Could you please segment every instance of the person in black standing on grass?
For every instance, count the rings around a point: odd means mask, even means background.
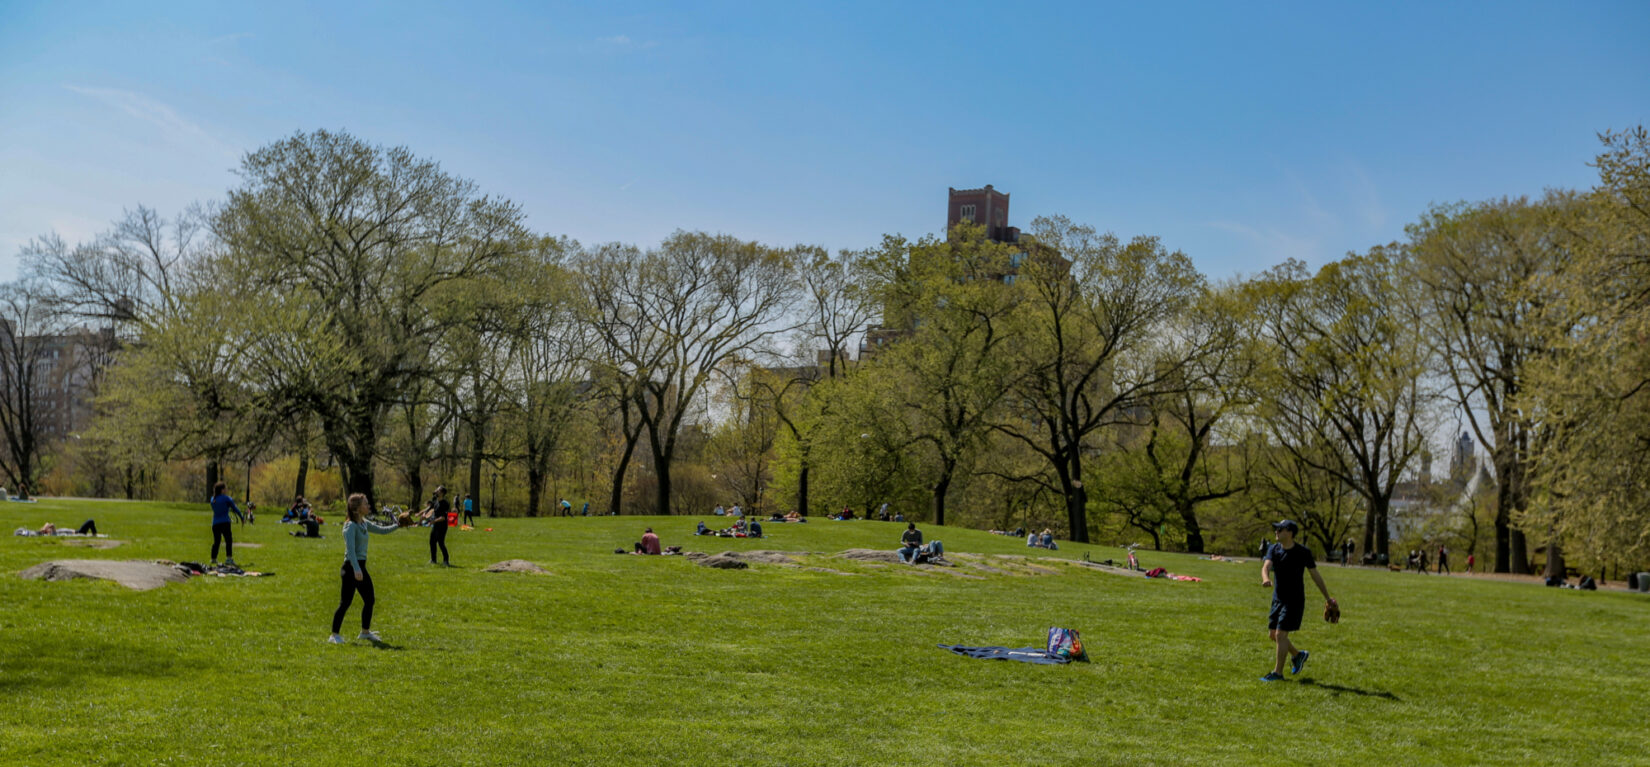
[[[431,531],[429,539],[430,557],[430,564],[436,564],[436,551],[439,546],[443,565],[451,566],[446,541],[448,529],[448,516],[452,508],[446,498],[445,486],[438,486],[435,491],[430,506],[425,512],[425,517],[431,521]]]
[[[1286,661],[1290,663],[1292,673],[1300,674],[1310,654],[1293,646],[1289,634],[1299,630],[1304,613],[1304,573],[1310,573],[1314,582],[1329,603],[1334,603],[1316,566],[1315,558],[1309,548],[1294,543],[1300,527],[1290,519],[1274,523],[1278,543],[1268,547],[1262,569],[1262,585],[1274,588],[1272,606],[1269,616],[1269,632],[1276,645],[1274,669],[1260,679],[1265,683],[1285,679],[1282,672]]]

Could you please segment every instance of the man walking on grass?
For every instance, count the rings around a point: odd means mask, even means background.
[[[1272,607],[1269,616],[1269,634],[1276,646],[1274,669],[1262,678],[1263,683],[1284,680],[1283,669],[1286,661],[1290,663],[1292,674],[1300,674],[1310,654],[1293,646],[1289,637],[1290,633],[1299,630],[1304,612],[1304,590],[1303,573],[1310,572],[1317,587],[1331,605],[1335,603],[1316,567],[1314,556],[1308,548],[1294,543],[1300,527],[1292,520],[1283,520],[1273,524],[1278,543],[1267,547],[1262,570],[1262,585],[1274,587]]]

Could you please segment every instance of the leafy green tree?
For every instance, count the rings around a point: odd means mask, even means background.
[[[1549,428],[1522,402],[1532,366],[1548,353],[1552,339],[1566,335],[1577,320],[1555,292],[1568,280],[1572,256],[1566,238],[1552,236],[1567,208],[1576,204],[1569,193],[1552,192],[1542,201],[1506,200],[1435,208],[1410,228],[1408,274],[1419,285],[1417,314],[1426,330],[1421,339],[1430,344],[1448,382],[1452,400],[1492,459],[1496,479],[1495,572],[1528,572],[1529,564],[1524,532],[1513,521],[1529,508],[1528,486]]]
[[[1311,276],[1300,262],[1291,261],[1248,283],[1250,302],[1260,309],[1268,362],[1255,378],[1259,420],[1270,428],[1275,443],[1295,460],[1332,475],[1363,497],[1366,507],[1362,551],[1387,553],[1390,534],[1388,520],[1395,488],[1411,460],[1424,448],[1430,392],[1423,385],[1430,361],[1416,327],[1404,313],[1406,288],[1388,251],[1379,248],[1366,255],[1352,255],[1327,265]]]
[[[345,133],[300,133],[246,155],[239,172],[244,183],[232,191],[214,220],[214,231],[225,246],[220,269],[223,279],[257,292],[257,315],[240,318],[254,327],[261,340],[248,353],[274,395],[300,404],[320,418],[328,451],[339,462],[349,492],[373,493],[376,459],[389,412],[416,383],[448,372],[434,353],[445,336],[471,317],[464,309],[479,285],[532,246],[517,206],[479,194],[474,184],[446,173],[433,161],[418,158],[405,148],[374,146]]]
[[[980,228],[960,227],[946,240],[925,239],[904,250],[885,251],[883,269],[897,276],[883,283],[885,311],[897,317],[910,335],[882,353],[864,375],[880,376],[900,386],[887,394],[897,402],[908,424],[910,444],[928,447],[934,472],[929,480],[933,524],[945,525],[948,496],[954,483],[997,422],[996,410],[1008,392],[1014,371],[1009,353],[1018,330],[1011,320],[1019,296],[999,278],[1009,270],[1011,249],[986,239]]]
[[[1642,564],[1650,561],[1650,132],[1642,127],[1601,136],[1604,148],[1595,161],[1600,181],[1581,204],[1568,208],[1558,230],[1574,259],[1567,271],[1551,283],[1561,304],[1581,320],[1572,327],[1550,326],[1551,353],[1536,361],[1522,403],[1552,426],[1553,434],[1534,484],[1539,503],[1532,503],[1525,523],[1546,527],[1570,542],[1585,565],[1601,569],[1608,563]]]
[[[586,254],[579,266],[589,324],[601,347],[596,371],[599,378],[613,382],[619,412],[629,428],[632,416],[646,434],[656,482],[655,513],[668,514],[672,512],[671,474],[682,426],[700,403],[705,387],[719,368],[754,355],[791,328],[782,321],[796,294],[793,252],[721,235],[679,232],[648,252],[626,247],[605,247]],[[615,508],[623,467],[615,477]]]
[[[1170,323],[1203,288],[1203,280],[1184,254],[1167,251],[1156,238],[1140,237],[1127,244],[1061,217],[1035,219],[1027,237],[1030,244],[1016,270],[1015,342],[1005,347],[1016,371],[1003,415],[993,426],[1045,458],[1052,470],[1064,502],[1071,538],[1082,543],[1089,541],[1088,494],[1083,463],[1099,432],[1145,398],[1150,391],[1179,374],[1177,361],[1164,359],[1160,345]]]

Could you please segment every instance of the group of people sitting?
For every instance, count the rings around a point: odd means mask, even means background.
[[[1058,548],[1053,536],[1051,529],[1046,528],[1039,534],[1034,532],[1027,534],[1027,546],[1052,550],[1057,550]]]
[[[323,521],[315,512],[307,500],[302,496],[296,496],[294,502],[284,514],[279,523],[284,524],[296,524],[301,526],[301,530],[291,533],[297,537],[321,538],[319,529]]]
[[[917,529],[914,523],[908,523],[908,528],[901,536],[901,548],[896,552],[902,562],[910,564],[925,564],[943,558],[944,549],[940,540],[933,540],[924,545],[922,532]]]
[[[895,512],[891,515],[888,508],[889,503],[883,503],[876,513],[867,512],[863,517],[857,516],[855,511],[850,506],[844,506],[842,510],[828,518],[834,521],[846,521],[859,519],[901,522],[905,521],[903,514]]]
[[[719,530],[712,530],[702,521],[698,521],[694,536],[709,536],[743,538],[764,538],[760,521],[752,519],[748,522],[741,517],[735,520],[732,526]]]

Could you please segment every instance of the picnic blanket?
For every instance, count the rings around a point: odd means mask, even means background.
[[[1049,665],[1063,665],[1071,662],[1071,658],[1064,658],[1051,654],[1043,647],[1010,648],[998,646],[969,646],[940,644],[939,647],[967,657],[982,659],[1011,660],[1029,663]]]

